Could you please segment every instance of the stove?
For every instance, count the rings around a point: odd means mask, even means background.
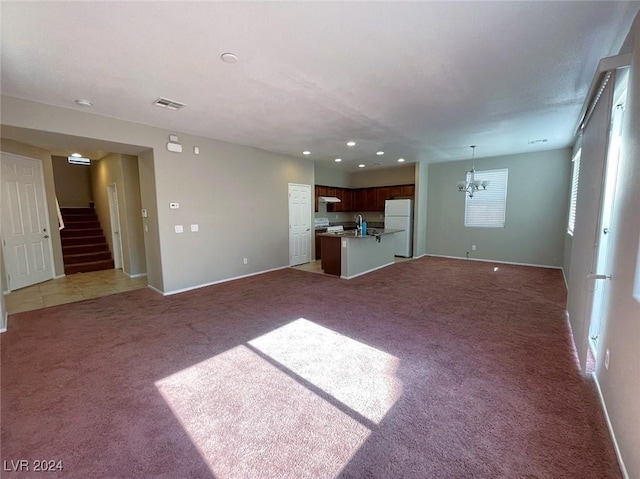
[[[329,219],[320,217],[319,218],[315,218],[315,228],[318,229],[325,228],[329,227]]]

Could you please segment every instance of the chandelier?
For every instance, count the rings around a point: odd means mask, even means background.
[[[471,145],[470,148],[472,148],[472,166],[471,170],[467,172],[467,178],[465,181],[461,181],[457,182],[458,191],[468,193],[469,197],[473,198],[475,192],[486,189],[489,184],[490,180],[475,180],[475,167],[474,162],[476,145]]]

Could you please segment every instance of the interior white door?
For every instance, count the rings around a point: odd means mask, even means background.
[[[589,347],[589,327],[593,308],[595,281],[591,276],[595,273],[599,221],[603,198],[603,179],[608,148],[613,95],[613,77],[605,87],[584,130],[582,146],[575,224],[571,252],[571,258],[568,285],[567,309],[577,352],[582,370],[586,371],[587,348]]]
[[[49,280],[53,278],[53,261],[51,251],[50,230],[44,185],[42,164],[40,160],[2,153],[1,157],[2,197],[1,213],[2,219],[2,237],[4,244],[4,256],[9,290],[14,290]]]
[[[293,266],[310,262],[311,238],[311,185],[292,184],[288,184],[289,208],[289,245],[290,265]]]
[[[110,222],[114,263],[115,269],[122,269],[122,245],[119,216],[119,210],[116,183],[111,183],[107,187],[110,217]]]

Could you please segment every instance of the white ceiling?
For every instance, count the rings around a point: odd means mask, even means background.
[[[476,158],[570,146],[578,116],[600,58],[617,54],[640,6],[637,2],[160,2],[1,2],[2,51],[1,94],[73,109],[84,109],[74,103],[74,99],[91,99],[93,113],[255,147],[302,158],[302,150],[311,150],[310,158],[323,165],[353,171],[361,161],[370,167],[396,165],[396,160],[439,162],[470,158],[470,144],[477,144]],[[181,111],[170,111],[151,105],[161,95],[187,104]],[[240,62],[230,65],[219,60],[223,52],[234,52]],[[347,148],[346,140],[356,140],[357,147]]]

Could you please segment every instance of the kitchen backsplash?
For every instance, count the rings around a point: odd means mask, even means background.
[[[324,212],[318,212],[314,214],[316,218],[323,217],[328,218],[330,223],[337,223],[355,221],[355,217],[356,213],[348,212],[328,213]],[[384,212],[362,212],[363,219],[364,219],[369,223],[384,223]]]

